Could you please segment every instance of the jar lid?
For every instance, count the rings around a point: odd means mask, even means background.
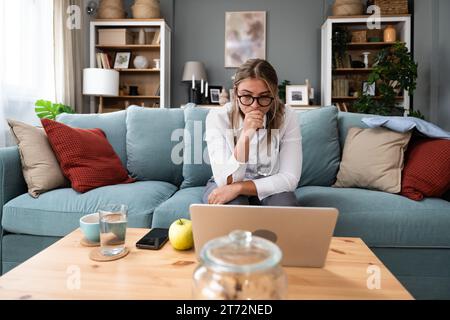
[[[277,245],[270,241],[257,236],[253,236],[251,232],[240,230],[234,230],[227,236],[211,240],[204,245],[200,254],[201,259],[206,266],[218,271],[224,272],[247,273],[268,269],[273,267],[279,263],[283,254]]]

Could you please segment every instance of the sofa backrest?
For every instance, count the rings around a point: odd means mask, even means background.
[[[116,112],[103,114],[62,114],[57,117],[57,120],[70,126],[80,128],[99,128],[103,130],[116,153],[117,153],[123,165],[126,166],[127,161],[126,142],[126,122],[127,112],[124,110]]]
[[[337,117],[338,111],[336,107],[332,106],[322,107],[322,108],[305,112],[298,112],[299,121],[302,137],[302,144],[303,158],[302,173],[299,186],[330,186],[335,182],[337,173],[339,168],[341,153],[339,142]]]
[[[212,174],[208,156],[207,145],[204,139],[205,122],[209,109],[202,108],[170,109],[148,109],[131,105],[127,110],[105,114],[63,114],[58,116],[58,120],[71,126],[82,128],[101,128],[131,175],[139,180],[153,180],[166,181],[183,188],[204,186]],[[342,112],[338,112],[334,105],[305,112],[297,112],[302,135],[303,162],[302,174],[299,186],[330,186],[334,183],[339,166],[341,153],[349,127],[356,127],[367,128],[361,119],[371,115]],[[204,151],[198,153],[199,148]]]
[[[372,117],[373,115],[355,113],[345,112],[338,112],[338,120],[339,140],[341,149],[343,149],[348,131],[351,127],[368,128],[368,127],[365,123],[360,120],[363,118],[368,117]]]
[[[302,174],[299,186],[311,185],[320,186],[330,186],[334,183],[339,166],[340,158],[340,149],[338,137],[337,122],[337,109],[333,106],[297,113],[301,129],[302,137],[303,161]],[[209,110],[201,108],[185,108],[185,137],[183,175],[183,181],[181,188],[200,186],[205,186],[207,181],[212,175],[212,173],[207,156],[207,146],[204,140],[205,120]],[[200,144],[203,151],[203,160],[202,153],[196,149]]]
[[[130,106],[127,110],[126,126],[127,130],[126,135],[127,163],[127,167],[131,175],[139,180],[152,180],[165,181],[173,184],[179,186],[182,181],[183,142],[184,120],[184,114],[183,109],[151,109],[134,106]]]

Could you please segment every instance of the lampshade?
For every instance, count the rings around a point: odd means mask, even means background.
[[[207,81],[207,78],[205,68],[203,63],[198,61],[189,61],[185,63],[183,73],[182,81],[191,81],[192,79],[193,74],[195,78],[195,80],[199,80],[204,79],[202,80]]]
[[[113,96],[119,96],[119,72],[115,70],[108,69],[92,68],[87,68],[83,70],[83,94],[85,95],[106,96],[104,97]]]

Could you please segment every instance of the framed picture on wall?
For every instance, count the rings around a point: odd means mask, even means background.
[[[254,58],[266,59],[266,11],[247,11],[245,12],[226,12],[225,21],[225,68],[237,68],[249,59]]]
[[[287,85],[286,88],[286,104],[289,105],[309,105],[308,89],[308,85]]]
[[[376,94],[376,88],[375,84],[376,83],[370,84],[367,82],[363,82],[363,86],[362,91],[364,95],[375,96]]]
[[[211,104],[219,104],[220,95],[222,87],[218,86],[210,86],[209,88],[209,92],[208,92],[210,99],[209,99]]]

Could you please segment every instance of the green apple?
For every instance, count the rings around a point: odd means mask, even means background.
[[[180,250],[187,250],[193,248],[193,243],[192,222],[187,219],[178,219],[172,223],[169,228],[169,239],[171,244],[175,249]]]

